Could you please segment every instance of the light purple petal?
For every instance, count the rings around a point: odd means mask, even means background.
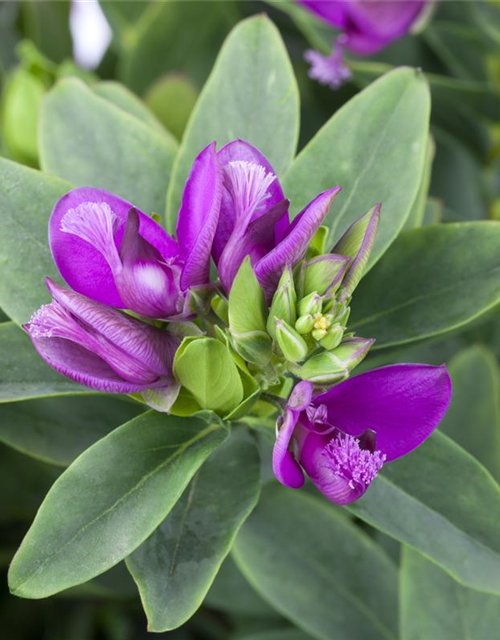
[[[405,455],[420,445],[434,430],[442,419],[448,408],[451,397],[451,382],[445,365],[437,367],[423,364],[401,364],[380,368],[349,379],[314,399],[316,405],[325,404],[328,410],[328,422],[349,435],[359,436],[369,428],[376,433],[377,449],[387,456],[387,462]]]
[[[291,488],[298,489],[302,487],[305,481],[303,472],[300,466],[289,449],[290,443],[298,418],[299,413],[291,410],[287,410],[282,423],[279,429],[273,451],[273,472],[280,483]]]
[[[289,201],[284,200],[250,223],[243,237],[231,236],[221,256],[217,266],[219,276],[225,291],[229,292],[238,270],[245,257],[249,254],[253,266],[275,247],[275,227],[278,221],[282,219],[284,210],[287,213]]]
[[[294,266],[298,261],[304,257],[308,246],[318,228],[323,222],[335,197],[340,191],[342,187],[336,187],[319,195],[295,218],[287,234],[281,242],[255,265],[255,272],[260,283],[264,287],[268,300],[272,297],[286,264]]]
[[[231,162],[239,161],[248,162],[262,166],[267,172],[275,175],[274,169],[265,157],[257,148],[241,139],[237,139],[223,147],[217,154],[223,168]],[[220,217],[216,235],[213,246],[213,255],[217,264],[234,229],[236,216],[233,199],[225,187],[223,192]],[[277,177],[271,184],[268,189],[269,196],[266,201],[264,208],[254,212],[253,221],[284,200],[284,195]],[[276,224],[276,233],[279,240],[288,227],[288,213],[284,212],[283,216]]]
[[[90,188],[78,188],[65,195],[56,204],[49,220],[49,244],[56,264],[62,276],[69,286],[80,293],[104,304],[119,307],[125,306],[117,290],[110,265],[100,250],[78,235],[62,230],[63,220],[68,213],[72,212],[84,220],[88,213],[87,230],[92,230],[93,220],[99,212],[110,213],[114,221],[113,230],[114,245],[108,241],[109,234],[97,224],[94,230],[94,240],[102,240],[102,248],[111,261],[115,260],[121,244],[128,212],[134,205],[106,191]],[[178,253],[177,243],[156,223],[144,213],[138,211],[140,221],[139,234],[156,248],[165,260],[175,257]],[[81,234],[85,236],[85,228]]]
[[[65,289],[47,279],[48,288],[54,299],[64,309],[80,321],[78,326],[91,337],[99,336],[99,342],[103,351],[100,355],[105,358],[108,347],[113,347],[113,355],[117,349],[126,356],[127,360],[132,359],[147,372],[150,377],[171,375],[173,358],[180,340],[168,333],[121,312],[98,303],[77,293]],[[95,341],[85,343],[94,351]]]
[[[185,262],[180,283],[183,291],[194,285],[201,285],[209,282],[209,273],[212,245],[216,231],[220,212],[222,192],[222,172],[215,148],[215,142],[209,145],[199,154],[195,160],[185,187],[177,225],[177,235],[183,258]]]
[[[174,262],[168,263],[163,262],[162,257],[156,249],[151,245],[138,233],[139,223],[138,213],[135,209],[131,209],[128,214],[126,226],[121,245],[120,252],[122,267],[115,275],[115,281],[120,295],[127,308],[147,318],[166,319],[177,315],[183,304],[183,297],[180,291],[179,282],[181,271],[181,267]]]
[[[343,49],[342,43],[345,38],[338,38],[335,43],[331,54],[326,56],[315,50],[309,50],[304,53],[304,59],[311,65],[308,74],[310,78],[316,80],[321,84],[328,86],[333,89],[338,88],[351,78],[352,74],[349,68],[344,62]]]

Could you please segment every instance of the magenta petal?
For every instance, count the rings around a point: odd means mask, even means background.
[[[212,246],[217,227],[220,212],[222,192],[222,172],[215,148],[215,142],[209,145],[199,154],[195,160],[184,190],[177,226],[177,236],[185,263],[180,282],[181,288],[185,290],[194,285],[202,285],[209,282],[209,271]]]
[[[287,410],[278,432],[273,451],[273,472],[280,483],[291,488],[298,489],[302,487],[305,481],[303,472],[300,466],[289,449],[290,443],[299,415],[296,411]]]
[[[325,404],[328,411],[328,423],[353,436],[359,436],[369,428],[376,433],[377,449],[387,456],[387,462],[405,455],[420,445],[436,428],[446,412],[451,399],[451,382],[445,365],[437,367],[423,364],[402,364],[383,367],[351,378],[315,398],[314,403],[318,405]]]
[[[151,378],[171,375],[173,358],[180,340],[168,333],[134,318],[121,312],[95,302],[77,293],[65,289],[47,279],[48,288],[57,303],[79,321],[82,332],[87,332],[91,338],[98,336],[98,342],[105,351],[107,343],[113,347],[113,355],[116,350],[120,351],[128,358],[135,360],[143,369],[148,371],[147,376]],[[93,341],[82,345],[93,350]]]
[[[281,242],[255,265],[255,272],[260,283],[264,288],[268,298],[272,297],[280,277],[286,265],[294,265],[305,256],[307,248],[315,233],[324,220],[335,197],[340,191],[342,187],[336,187],[319,195],[295,218],[287,234]]]
[[[114,232],[114,246],[107,246],[110,254],[116,254],[121,244],[128,212],[134,205],[114,195],[102,190],[90,188],[79,188],[73,190],[64,196],[56,203],[49,221],[49,244],[56,264],[64,280],[76,291],[104,304],[119,307],[125,306],[118,292],[111,269],[106,259],[97,248],[81,237],[61,230],[63,219],[69,211],[74,211],[83,206],[81,210],[83,215],[88,205],[107,206],[115,219]],[[161,227],[145,214],[139,211],[140,225],[139,234],[157,249],[164,259],[172,258],[178,254],[177,244]]]
[[[305,430],[302,430],[302,443],[300,453],[300,463],[313,483],[323,495],[333,503],[341,505],[348,504],[357,500],[365,493],[370,485],[356,484],[343,476],[333,474],[326,464],[325,457],[325,437],[312,433],[305,434]]]
[[[223,168],[231,162],[239,161],[248,162],[262,166],[269,173],[275,174],[274,169],[265,157],[257,148],[241,139],[238,139],[224,146],[217,154]],[[223,189],[223,194],[219,222],[213,246],[213,255],[217,264],[234,229],[236,216],[233,201],[227,189]],[[268,189],[269,196],[264,209],[255,212],[252,221],[261,216],[284,200],[284,195],[277,177],[271,184]],[[276,223],[276,235],[282,236],[288,227],[288,213],[286,210],[281,218]]]
[[[342,27],[346,25],[347,21],[348,6],[351,0],[299,0],[301,4],[327,22],[337,27]]]

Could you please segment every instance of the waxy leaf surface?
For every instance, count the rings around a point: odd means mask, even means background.
[[[16,595],[28,598],[42,598],[87,581],[117,564],[138,547],[160,524],[175,504],[201,464],[226,437],[227,431],[214,419],[212,423],[200,418],[180,419],[153,412],[147,412],[117,429],[82,454],[62,475],[48,494],[10,567],[9,578],[10,589]]]
[[[191,617],[201,604],[223,560],[228,553],[238,530],[256,503],[260,489],[260,461],[256,446],[249,435],[240,431],[232,434],[229,440],[213,453],[197,473],[172,511],[148,540],[127,559],[127,565],[137,583],[148,619],[149,630],[159,632],[179,627]]]
[[[115,428],[144,412],[147,407],[129,400],[108,395],[90,398],[82,397],[47,398],[20,402],[0,404],[0,441],[30,456],[56,465],[67,466],[80,454]]]
[[[50,296],[45,286],[45,277],[49,276],[60,282],[48,245],[48,220],[55,202],[72,188],[72,184],[16,163],[0,158],[0,261],[2,265],[2,276],[0,280],[0,305],[10,318],[20,324],[27,321],[40,305],[50,301]]]
[[[444,640],[494,640],[499,635],[500,605],[500,597],[479,592],[462,586],[436,565],[412,549],[405,547],[402,554],[400,598],[401,614],[401,640],[425,640],[429,639]]]
[[[177,144],[166,131],[162,133],[106,100],[98,96],[76,78],[60,81],[46,97],[40,119],[40,149],[41,165],[43,170],[72,182],[78,186],[89,186],[105,189],[128,200],[147,213],[163,211],[166,191],[170,177]]]
[[[347,507],[352,513],[380,530],[418,550],[441,566],[462,584],[477,589],[500,594],[500,522],[498,516],[500,509],[500,488],[485,468],[447,436],[437,432],[409,455],[386,466],[365,495],[357,502]]]
[[[175,163],[167,204],[167,223],[170,230],[174,229],[183,186],[194,158],[209,142],[216,141],[219,149],[227,143],[237,138],[241,138],[257,147],[268,159],[279,176],[289,165],[294,155],[297,143],[299,124],[299,95],[291,64],[279,32],[267,17],[260,15],[241,22],[229,35],[222,48],[213,70],[200,96],[184,135],[181,147]]]
[[[264,488],[259,504],[242,528],[236,540],[233,555],[240,568],[255,589],[281,613],[302,629],[320,640],[330,640],[335,636],[347,640],[366,640],[395,639],[397,635],[397,574],[395,566],[384,552],[336,509],[304,493],[297,493],[274,484]]]
[[[342,189],[325,222],[330,228],[327,248],[331,248],[352,222],[380,201],[382,205],[380,224],[370,263],[375,263],[397,236],[409,215],[420,186],[425,164],[429,123],[430,103],[429,90],[423,74],[411,68],[400,68],[379,79],[343,106],[304,148],[294,161],[284,178],[284,191],[296,214],[316,195],[338,184]]]
[[[376,339],[374,349],[406,343],[444,333],[468,323],[500,302],[500,223],[485,221],[431,226],[404,232],[391,247],[382,260],[361,282],[352,303],[352,313],[349,326],[360,335],[367,335]]]

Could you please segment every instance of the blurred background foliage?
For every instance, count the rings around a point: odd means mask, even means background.
[[[223,42],[232,27],[244,17],[262,12],[268,13],[283,35],[298,80],[302,103],[301,147],[352,96],[390,68],[404,64],[421,68],[428,77],[432,92],[432,137],[428,153],[428,179],[408,226],[463,220],[500,219],[500,3],[441,1],[417,33],[404,37],[371,59],[351,58],[353,80],[335,92],[308,79],[303,53],[312,46],[328,53],[335,33],[292,2],[216,1],[163,2],[102,0],[101,7],[111,29],[111,43],[96,69],[82,69],[74,60],[69,1],[14,1],[0,1],[0,154],[32,167],[39,167],[39,110],[45,95],[61,77],[76,76],[102,97],[180,140],[194,105]],[[7,595],[6,568],[44,496],[61,471],[61,466],[27,456],[7,437],[8,430],[0,434],[0,634],[7,640],[139,640],[147,637],[144,618],[133,581],[122,564],[94,581],[46,601],[23,601]],[[448,362],[455,389],[452,407],[442,429],[484,463],[498,479],[500,462],[490,454],[500,448],[500,321],[497,308],[472,327],[415,346],[378,350],[362,365],[366,368],[399,361]],[[201,610],[180,630],[158,635],[176,639],[307,640],[304,632],[296,630],[257,595],[229,557],[224,564]],[[439,596],[445,601],[453,589],[461,589],[461,598],[482,598],[454,585],[444,573],[417,554],[406,549],[400,564],[404,583],[401,595],[403,639],[413,637],[411,616],[405,616],[406,598],[416,598],[415,586],[439,584]],[[362,524],[387,549],[395,562],[400,562],[400,545]],[[28,416],[35,430],[48,408],[31,403]],[[435,619],[428,625],[428,638],[450,638]],[[0,419],[14,425],[8,404],[1,405]],[[482,436],[470,439],[470,424]],[[263,437],[264,450],[270,446]],[[9,321],[2,313],[0,322]]]

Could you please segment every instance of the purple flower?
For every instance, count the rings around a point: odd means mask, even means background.
[[[155,221],[126,201],[105,191],[91,188],[78,188],[63,196],[56,204],[49,221],[49,240],[54,259],[62,276],[72,289],[100,303],[114,307],[129,309],[144,317],[163,319],[176,319],[191,315],[193,300],[209,288],[209,272],[211,248],[219,217],[222,192],[222,172],[213,142],[201,152],[195,161],[185,188],[177,226],[177,241],[170,237]]]
[[[305,58],[311,65],[309,76],[323,84],[336,88],[351,76],[350,72],[343,62],[342,48],[344,47],[356,54],[363,56],[373,55],[408,32],[421,16],[430,0],[299,0],[300,3],[327,23],[337,28],[342,32],[336,43],[330,56],[326,56],[314,50],[306,51]]]
[[[41,307],[24,326],[38,352],[47,363],[58,372],[80,383],[99,391],[124,394],[155,390],[173,400],[178,392],[178,384],[173,380],[172,367],[174,355],[181,340],[164,330],[159,329],[117,310],[94,301],[83,295],[64,289],[47,278],[47,285],[54,301]]]
[[[236,140],[223,147],[217,154],[223,170],[223,190],[221,212],[213,247],[213,255],[223,287],[228,292],[241,263],[248,254],[256,275],[268,298],[272,297],[285,266],[295,264],[304,257],[309,243],[328,213],[330,205],[341,187],[335,187],[319,195],[290,224],[288,214],[288,204],[273,169],[265,157],[253,146],[243,140]]]
[[[290,396],[284,416],[276,425],[279,429],[273,454],[273,470],[278,480],[288,487],[299,488],[304,484],[304,470],[317,488],[331,501],[337,504],[347,504],[361,498],[384,464],[408,454],[428,438],[444,416],[451,400],[451,382],[445,365],[438,367],[419,364],[403,364],[380,368],[349,379],[314,398],[312,383],[300,382]]]

